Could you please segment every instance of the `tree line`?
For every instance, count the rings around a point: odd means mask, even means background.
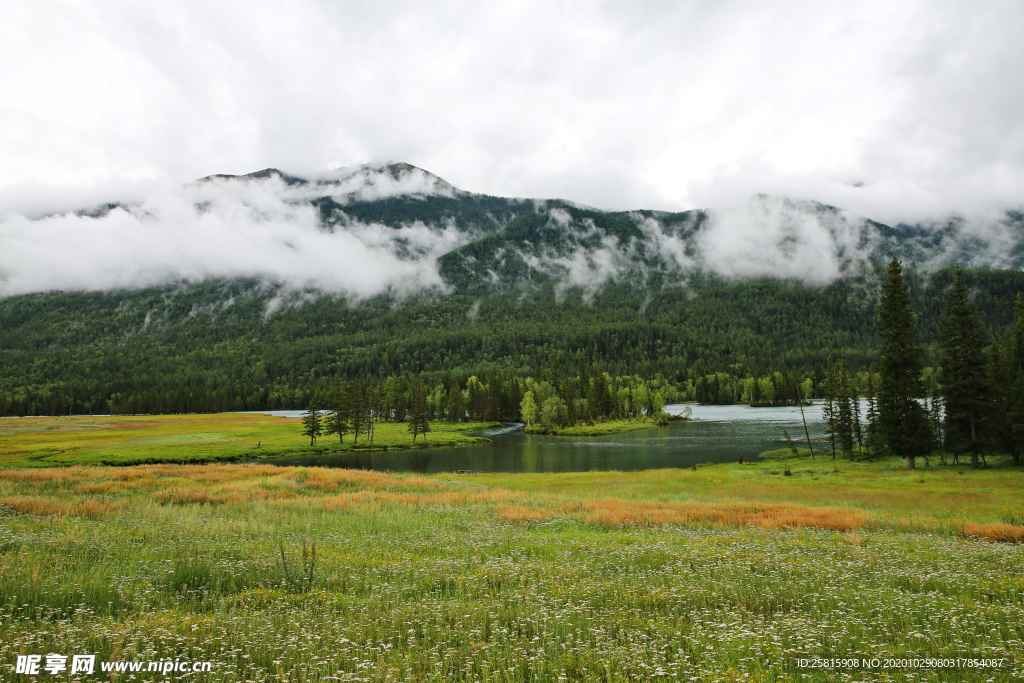
[[[957,465],[962,455],[970,454],[972,467],[977,469],[992,451],[1007,452],[1018,463],[1024,440],[1024,300],[1018,293],[1013,309],[1013,322],[1000,334],[989,334],[964,278],[964,270],[956,266],[939,320],[938,367],[923,367],[924,349],[917,342],[916,318],[901,263],[894,259],[888,266],[881,288],[878,332],[882,342],[877,373],[869,371],[857,378],[848,370],[845,354],[830,360],[822,388],[825,431],[834,457],[872,457],[889,454],[906,457],[909,469],[916,469],[915,460],[938,450],[944,463],[949,454]],[[867,413],[861,417],[860,396],[866,397]]]
[[[772,279],[723,282],[704,276],[687,285],[656,290],[619,283],[607,286],[587,301],[577,290],[558,292],[552,287],[525,294],[424,296],[398,304],[387,296],[356,304],[337,297],[288,300],[287,293],[250,281],[220,281],[131,292],[39,294],[0,300],[0,415],[133,414],[302,409],[337,376],[372,383],[425,384],[432,405],[455,384],[477,404],[480,390],[466,385],[471,376],[489,387],[492,369],[507,388],[509,375],[516,376],[521,392],[501,391],[489,413],[510,419],[520,412],[527,378],[547,383],[553,351],[573,373],[573,386],[557,388],[567,416],[595,406],[579,379],[582,362],[592,383],[597,374],[671,383],[678,400],[763,405],[794,403],[797,395],[822,399],[830,357],[843,350],[855,390],[866,396],[866,374],[880,375],[880,339],[876,329],[881,299],[871,279],[845,279],[819,289]],[[903,274],[925,363],[938,379],[940,320],[955,273]],[[1012,300],[1024,287],[1024,273],[965,269],[959,277],[970,290],[986,339],[996,338],[1013,322]],[[538,412],[551,396],[532,393]],[[633,397],[629,410],[608,408],[609,415],[637,411]],[[561,415],[562,408],[551,404],[548,415]]]

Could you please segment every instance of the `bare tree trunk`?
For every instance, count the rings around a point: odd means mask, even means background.
[[[802,404],[802,400],[798,393],[798,402],[805,431],[805,435],[810,451],[812,462],[814,459],[813,447],[809,436],[809,432],[807,426]]]
[[[973,414],[970,416],[971,432],[971,445],[972,469],[979,469],[979,462],[976,435],[976,425]]]
[[[916,470],[915,460],[914,456],[911,455],[907,457],[908,461],[908,470]]]

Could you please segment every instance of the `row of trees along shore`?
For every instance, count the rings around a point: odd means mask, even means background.
[[[1024,443],[1024,299],[1017,294],[1014,322],[1001,335],[989,339],[980,316],[963,281],[963,270],[957,266],[940,322],[939,353],[941,364],[938,368],[922,367],[923,350],[915,341],[915,320],[900,262],[891,261],[881,288],[878,330],[882,343],[877,372],[850,373],[844,352],[836,360],[830,359],[821,389],[826,438],[835,457],[847,458],[895,455],[906,457],[909,469],[915,469],[915,459],[938,451],[943,463],[950,455],[956,465],[961,455],[970,454],[972,467],[977,469],[990,451],[1008,452],[1017,463]],[[866,399],[866,414],[861,415],[861,396]]]
[[[803,378],[794,373],[774,372],[761,377],[719,372],[674,382],[659,375],[647,379],[637,376],[613,376],[603,370],[600,363],[592,365],[581,360],[568,372],[561,363],[561,354],[554,352],[539,379],[493,368],[482,379],[472,375],[463,382],[430,386],[414,378],[389,377],[382,380],[358,377],[348,381],[338,377],[309,396],[310,410],[321,414],[322,427],[316,428],[312,416],[303,431],[312,441],[328,434],[337,435],[342,444],[347,433],[356,443],[361,433],[368,441],[373,421],[410,423],[410,432],[426,436],[430,421],[516,421],[541,431],[605,421],[650,418],[666,422],[665,404],[689,401],[718,404],[747,403],[760,406],[792,405],[813,392],[814,377]]]
[[[363,392],[376,391],[381,395],[381,410],[388,420],[403,421],[411,405],[412,387],[422,383],[428,387],[426,402],[431,419],[447,419],[447,406],[452,385],[462,392],[465,414],[477,420],[519,420],[519,404],[527,389],[532,391],[539,406],[554,392],[565,401],[586,399],[582,412],[572,405],[575,414],[622,418],[638,412],[633,394],[660,393],[666,402],[689,401],[711,404],[748,404],[758,406],[792,405],[798,393],[805,398],[823,398],[826,367],[819,365],[800,371],[761,370],[733,363],[712,371],[697,365],[686,371],[669,375],[659,372],[649,376],[612,374],[599,362],[590,362],[583,353],[573,354],[554,352],[547,367],[537,367],[524,377],[521,370],[492,366],[484,376],[447,376],[435,381],[424,375],[412,375],[362,378]],[[112,392],[108,399],[80,399],[76,396],[100,393],[95,387],[79,390],[69,387],[43,397],[26,394],[11,395],[0,392],[0,415],[132,414],[172,414],[295,409],[305,408],[314,396],[325,397],[334,379],[314,378],[292,388],[274,388],[248,383],[227,383],[215,389],[200,381],[182,383],[170,389],[153,389],[140,392]],[[557,367],[566,358],[575,372],[567,374]]]

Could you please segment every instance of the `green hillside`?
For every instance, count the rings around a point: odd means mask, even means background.
[[[446,387],[495,370],[505,376],[539,376],[556,351],[565,366],[688,383],[715,372],[728,372],[740,378],[779,371],[816,378],[829,357],[845,350],[853,370],[866,370],[875,359],[877,278],[883,263],[894,257],[908,265],[921,342],[934,346],[951,263],[991,260],[992,250],[953,221],[933,229],[885,226],[819,203],[755,197],[753,209],[785,211],[787,221],[812,221],[830,231],[839,278],[821,287],[776,277],[726,278],[707,266],[704,240],[713,222],[710,212],[603,212],[560,201],[521,200],[464,193],[428,173],[438,193],[404,194],[371,200],[333,194],[331,181],[315,183],[267,169],[244,181],[277,176],[289,187],[304,187],[318,211],[323,231],[338,231],[353,225],[388,225],[397,259],[424,259],[423,249],[403,240],[402,229],[413,226],[459,231],[464,244],[438,258],[437,268],[446,286],[403,298],[388,292],[360,301],[318,291],[302,291],[264,279],[210,279],[135,290],[37,293],[0,299],[0,414],[107,413],[129,403],[184,412],[301,407],[331,376],[412,379]],[[968,283],[991,335],[1000,334],[1011,320],[1014,297],[1024,290],[1024,272],[983,267],[967,270]],[[1024,252],[1024,217],[1008,213],[1003,226],[1020,240],[1006,249],[1000,265],[1019,268]],[[398,179],[415,168],[397,163],[379,171]],[[783,252],[800,239],[799,231],[785,229],[780,247]],[[101,215],[115,205],[110,203],[88,215]]]
[[[587,302],[578,288],[557,295],[552,283],[527,296],[518,292],[426,296],[398,302],[387,296],[353,305],[338,297],[324,296],[306,303],[297,294],[268,317],[268,305],[282,292],[253,282],[237,281],[121,292],[37,294],[0,300],[0,400],[6,413],[108,412],[111,395],[155,390],[196,394],[193,410],[299,408],[311,387],[337,374],[344,376],[418,376],[430,383],[462,382],[471,374],[483,375],[492,365],[525,376],[546,365],[556,349],[567,366],[601,363],[612,374],[662,375],[674,379],[739,365],[754,373],[780,369],[809,373],[844,347],[852,367],[868,368],[875,353],[875,288],[862,280],[841,280],[821,289],[775,279],[728,282],[705,276],[682,288],[609,284]],[[1013,298],[1024,289],[1024,272],[976,270],[967,275],[991,335],[1002,331],[1011,320]],[[921,341],[933,345],[949,272],[913,279]]]

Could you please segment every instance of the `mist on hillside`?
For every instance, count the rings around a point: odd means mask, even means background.
[[[399,165],[386,168],[359,167],[305,182],[275,172],[246,177],[212,176],[185,187],[154,193],[138,203],[32,219],[18,214],[0,220],[0,297],[47,291],[96,291],[154,286],[171,282],[196,282],[211,278],[254,278],[295,290],[315,290],[342,294],[357,300],[388,292],[399,297],[426,290],[449,291],[439,272],[437,258],[481,236],[479,232],[447,222],[427,224],[416,220],[399,225],[357,221],[343,214],[346,203],[394,197],[459,196],[460,192],[439,178],[414,167]],[[879,227],[864,218],[815,203],[758,196],[738,206],[708,211],[699,229],[687,230],[659,215],[630,214],[642,237],[622,242],[602,233],[592,222],[574,221],[566,210],[539,201],[533,210],[547,213],[549,226],[573,238],[560,246],[533,243],[520,256],[530,270],[558,279],[560,289],[582,287],[589,296],[611,281],[643,281],[651,267],[682,276],[699,269],[731,278],[774,276],[819,286],[861,271],[869,258],[887,258],[887,240]],[[1022,237],[1021,221],[996,216],[978,219],[956,217],[918,230],[911,243],[912,264],[928,269],[955,261],[1010,268]],[[342,208],[327,230],[312,200],[327,196]],[[488,277],[498,281],[499,273],[488,269]]]

